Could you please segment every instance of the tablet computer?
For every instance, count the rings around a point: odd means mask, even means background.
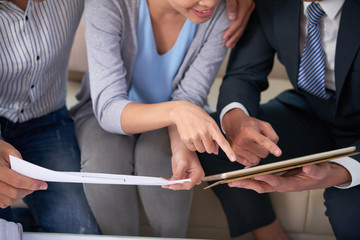
[[[350,147],[344,148],[319,153],[285,160],[280,160],[282,161],[257,166],[244,169],[221,173],[219,174],[207,176],[202,179],[202,181],[218,181],[210,185],[205,188],[206,189],[222,183],[227,183],[238,180],[244,179],[251,178],[255,176],[267,174],[275,174],[280,173],[307,165],[315,164],[319,163],[324,162],[338,158],[359,154],[359,152],[355,152],[356,148],[354,145]]]

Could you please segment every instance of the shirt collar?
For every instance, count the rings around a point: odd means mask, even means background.
[[[321,1],[316,1],[314,2],[319,3],[322,8],[327,16],[332,19],[338,14],[342,7],[345,1],[346,0],[323,0]],[[312,3],[310,2],[304,2],[303,0],[304,12],[305,16],[306,14],[307,7]]]

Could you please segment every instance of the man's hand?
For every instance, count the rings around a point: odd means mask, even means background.
[[[259,176],[249,179],[235,181],[228,184],[231,187],[235,187],[251,189],[259,193],[274,192],[291,192],[315,189],[321,189],[343,184],[351,181],[350,173],[343,167],[335,163],[331,163],[327,162],[314,165],[310,165],[297,169],[292,170],[287,172],[281,176],[271,175],[272,174]]]
[[[242,35],[246,27],[250,17],[255,7],[253,0],[226,0],[228,18],[233,22],[227,30],[223,33],[223,39],[226,41],[225,46],[228,48],[233,48]]]
[[[19,174],[13,171],[10,166],[9,159],[9,154],[19,158],[22,158],[20,153],[12,146],[4,141],[0,140],[0,207],[5,208],[9,206],[29,194],[36,190],[43,190],[47,189],[47,185],[45,182],[29,178],[25,176]]]
[[[280,156],[282,153],[279,147],[276,145],[279,139],[273,128],[272,128],[270,124],[248,116],[240,109],[236,108],[231,110],[225,114],[222,120],[222,124],[227,138],[230,143],[232,148],[235,152],[237,161],[247,167],[257,165],[261,158],[266,158],[270,152],[275,156]]]

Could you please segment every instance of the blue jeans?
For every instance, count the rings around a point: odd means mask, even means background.
[[[65,106],[64,107],[45,116],[22,123],[14,123],[4,118],[0,118],[1,134],[2,139],[11,144],[22,154],[23,159],[35,164],[57,171],[80,171],[80,155],[74,131],[73,123]],[[37,191],[25,197],[24,201],[28,206],[34,221],[35,231],[44,232],[79,233],[99,234],[100,231],[86,200],[82,184],[66,183],[48,183],[48,189],[45,191]],[[9,220],[13,220],[11,208],[6,209],[0,209],[0,217]]]

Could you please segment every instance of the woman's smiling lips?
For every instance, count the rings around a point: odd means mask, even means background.
[[[214,7],[211,7],[213,8],[202,10],[200,10],[192,9],[193,13],[197,16],[201,18],[205,18],[209,17],[213,14],[214,10]]]

